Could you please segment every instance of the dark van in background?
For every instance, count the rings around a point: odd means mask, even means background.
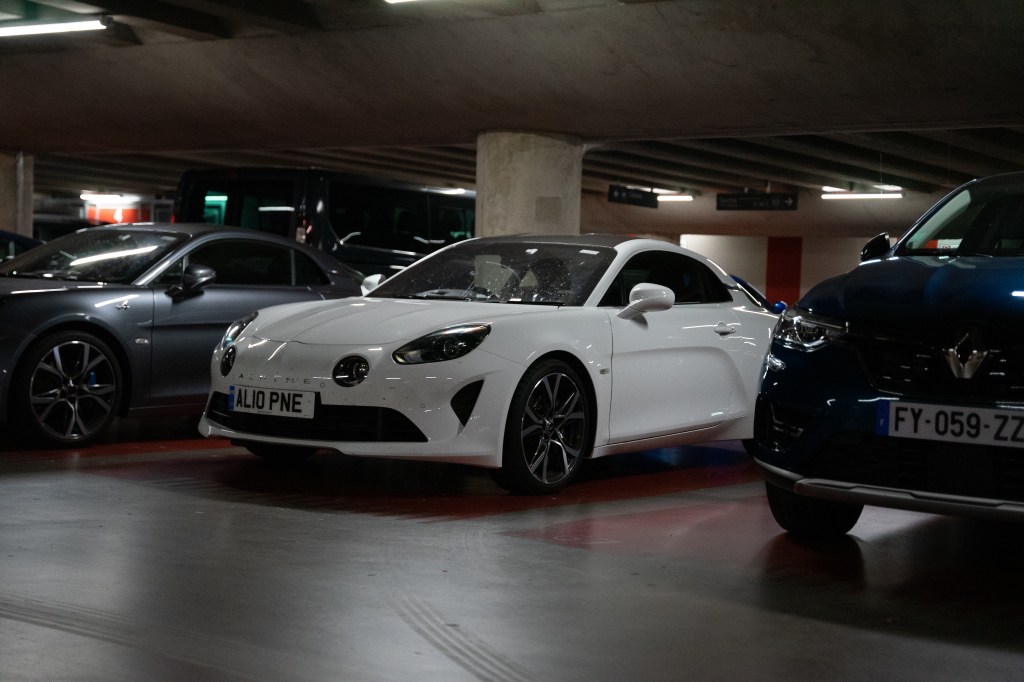
[[[381,273],[389,275],[442,246],[472,236],[474,232],[474,194],[469,192],[454,194],[445,190],[398,183],[376,181],[314,168],[271,168],[241,167],[185,171],[179,183],[174,208],[174,222],[199,222],[234,225],[287,236],[330,253],[338,260],[368,275]]]

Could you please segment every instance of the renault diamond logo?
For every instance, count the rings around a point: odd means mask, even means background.
[[[989,350],[977,350],[982,344],[979,334],[974,330],[968,330],[953,348],[945,349],[944,355],[951,370],[957,379],[971,379],[988,354]]]

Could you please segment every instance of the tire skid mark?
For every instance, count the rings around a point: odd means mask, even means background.
[[[411,594],[401,594],[397,599],[397,611],[402,620],[436,649],[479,680],[491,682],[529,682],[535,679],[528,671],[493,649],[488,644],[465,630],[447,621],[425,601]]]
[[[7,619],[144,651],[154,655],[205,670],[212,670],[231,678],[272,682],[276,678],[260,663],[292,658],[292,670],[301,670],[309,662],[284,653],[185,629],[149,622],[130,621],[114,613],[84,606],[17,596],[0,593],[0,619]]]

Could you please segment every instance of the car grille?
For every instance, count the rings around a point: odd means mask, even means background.
[[[837,434],[826,441],[818,451],[807,474],[811,477],[924,492],[1024,502],[1024,449],[883,437],[871,434]]]
[[[314,418],[307,419],[228,411],[228,395],[220,392],[213,392],[208,403],[206,415],[209,420],[221,426],[247,434],[325,441],[354,442],[427,442],[426,436],[403,414],[393,409],[363,406],[339,406],[322,404],[317,394]]]
[[[854,337],[848,339],[860,358],[871,384],[877,389],[929,399],[964,401],[999,401],[1024,402],[1024,346],[1019,345],[989,350],[987,356],[970,379],[956,378],[941,348],[921,342],[909,340]]]

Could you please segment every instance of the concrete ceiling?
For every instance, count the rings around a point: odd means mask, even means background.
[[[822,185],[865,189],[879,183],[897,184],[927,200],[972,177],[1024,168],[1024,15],[1017,0],[878,1],[752,0],[436,0],[390,5],[381,0],[157,0],[37,1],[0,0],[0,19],[27,19],[48,14],[105,16],[110,26],[103,32],[0,39],[0,150],[34,156],[36,191],[109,190],[168,193],[183,168],[217,164],[312,165],[441,185],[474,186],[476,138],[483,130],[545,131],[577,137],[585,143],[584,190],[602,197],[610,183],[671,188],[705,196],[746,190],[799,191],[817,197]]]

